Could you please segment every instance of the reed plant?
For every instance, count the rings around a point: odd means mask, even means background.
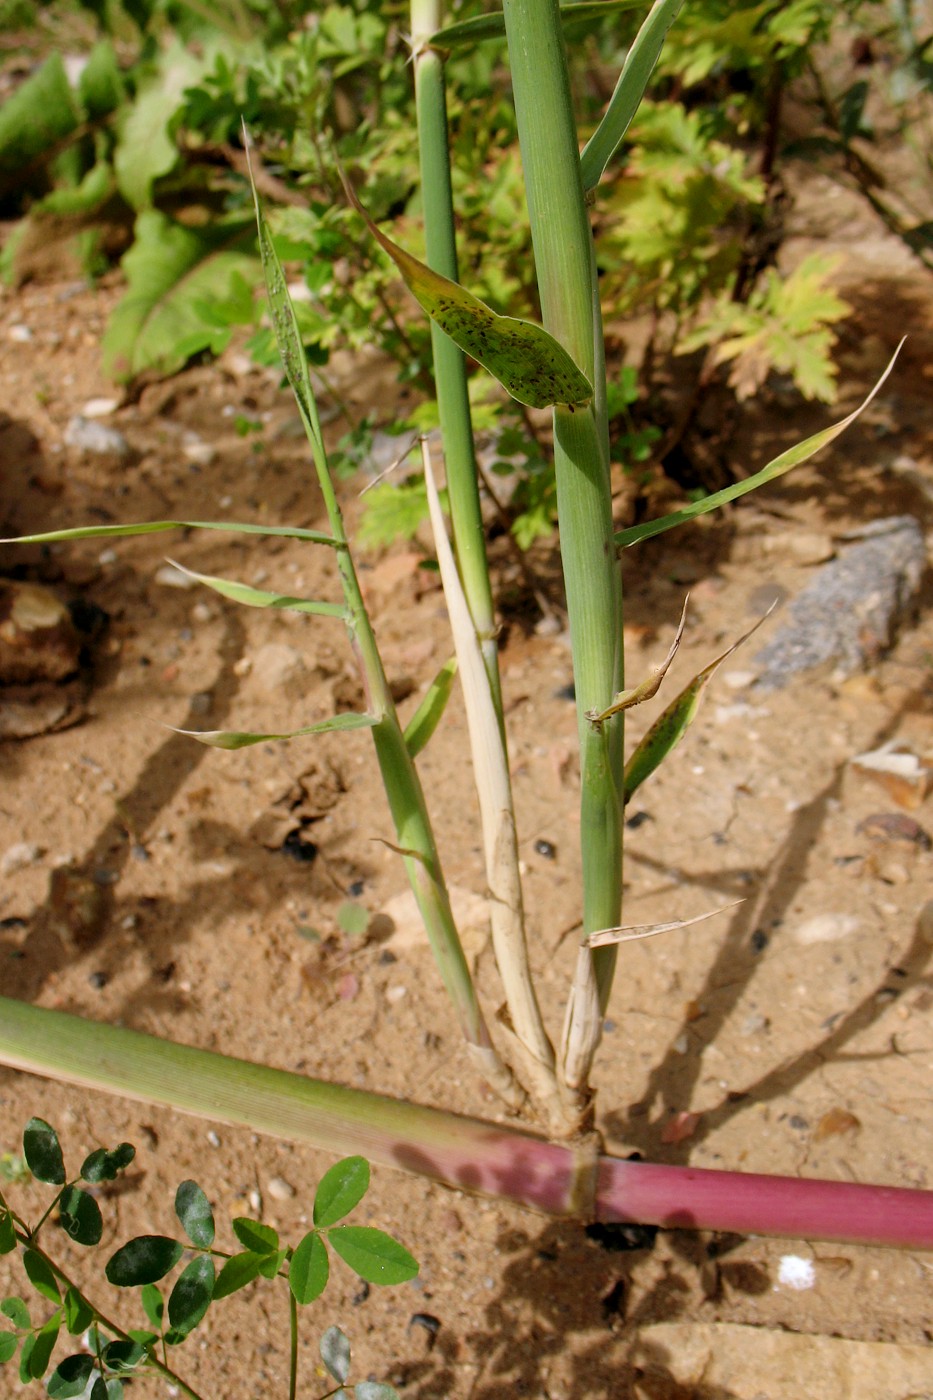
[[[455,667],[445,665],[407,727],[396,712],[362,593],[329,464],[302,341],[272,237],[257,201],[257,218],[271,314],[283,364],[304,424],[326,519],[320,531],[172,520],[46,532],[32,542],[139,533],[185,526],[293,536],[334,554],[342,602],[285,598],[232,580],[195,575],[204,586],[249,606],[293,609],[344,622],[365,682],[366,708],[284,734],[209,732],[191,738],[224,750],[359,726],[370,730],[394,826],[394,843],[415,895],[431,948],[474,1064],[515,1116],[497,1125],[322,1082],[0,998],[0,1062],[382,1162],[562,1215],[933,1247],[933,1194],[915,1191],[697,1170],[618,1160],[606,1154],[597,1128],[591,1079],[621,941],[662,931],[623,926],[623,807],[682,737],[718,661],[710,664],[671,702],[626,760],[625,711],[657,692],[668,664],[625,686],[619,551],[739,497],[806,460],[844,430],[861,409],[781,454],[752,477],[669,515],[620,532],[614,526],[610,485],[605,348],[589,209],[599,198],[599,180],[625,136],[682,0],[655,0],[633,44],[602,121],[580,152],[568,77],[563,25],[594,6],[546,0],[504,0],[504,11],[445,26],[440,0],[412,0],[410,24],[427,252],[422,264],[370,221],[348,175],[345,189],[371,236],[392,259],[430,319],[449,508],[444,519],[429,449],[423,448],[431,521],[469,723],[494,948],[506,1007],[491,1025],[463,953],[417,763],[450,694]],[[581,934],[562,1027],[546,1026],[531,971],[497,654],[496,621],[485,544],[467,384],[467,359],[480,363],[522,404],[551,410],[562,563],[571,638],[580,761]],[[507,42],[543,325],[498,315],[472,295],[458,279],[444,89],[444,58],[457,46],[504,34]],[[631,0],[599,0],[599,13],[635,8]]]

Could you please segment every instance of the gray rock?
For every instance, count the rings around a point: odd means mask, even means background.
[[[924,539],[919,523],[912,516],[900,516],[874,522],[860,531],[861,542],[845,549],[838,558],[820,568],[812,581],[789,606],[789,621],[754,659],[761,668],[756,686],[771,691],[785,685],[792,675],[831,663],[838,674],[847,675],[870,666],[893,642],[899,625],[909,617],[917,598],[926,562]]]
[[[95,455],[108,455],[124,460],[130,456],[130,449],[126,439],[119,431],[97,420],[88,418],[82,415],[75,415],[68,422],[64,435],[66,445],[80,451]]]

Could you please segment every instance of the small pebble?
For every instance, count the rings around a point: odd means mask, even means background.
[[[552,842],[546,839],[540,839],[535,841],[534,846],[535,851],[545,859],[550,860],[554,860],[557,854],[556,847]]]
[[[32,340],[33,336],[32,330],[24,324],[19,323],[13,325],[8,328],[8,338],[15,343],[26,343]]]
[[[269,1196],[278,1201],[284,1201],[292,1198],[296,1195],[295,1188],[286,1180],[280,1176],[274,1176],[268,1181],[267,1188]]]
[[[814,1286],[816,1277],[814,1261],[799,1256],[787,1255],[780,1258],[778,1276],[779,1284],[796,1291],[808,1290]]]
[[[89,984],[96,990],[101,990],[108,984],[110,977],[108,973],[104,971],[95,971],[89,975],[88,980]]]
[[[109,566],[117,562],[119,556],[116,550],[112,547],[108,547],[101,551],[98,557],[98,561],[101,566]]]
[[[104,397],[97,397],[88,400],[83,406],[81,411],[83,416],[90,419],[106,417],[112,414],[119,407],[119,402],[116,398]]]
[[[221,1140],[218,1134],[212,1129],[207,1131],[206,1136],[208,1143],[215,1148],[219,1148],[221,1144]]]
[[[127,458],[130,454],[129,444],[123,435],[115,429],[107,426],[95,419],[89,419],[81,415],[76,415],[69,420],[64,433],[64,441],[66,445],[79,451],[99,455],[113,456],[122,459]]]
[[[799,925],[794,935],[796,942],[805,945],[811,945],[819,943],[839,941],[849,937],[856,933],[860,926],[860,920],[854,915],[843,913],[826,913],[815,917]]]
[[[262,1210],[262,1197],[260,1192],[256,1187],[252,1187],[247,1194],[247,1200],[251,1210],[259,1214]]]
[[[386,1000],[393,1004],[398,1002],[407,995],[407,988],[403,985],[395,985],[387,989],[386,994]]]
[[[31,843],[21,842],[10,846],[0,860],[0,875],[7,876],[34,864],[41,858],[42,850],[39,846]]]

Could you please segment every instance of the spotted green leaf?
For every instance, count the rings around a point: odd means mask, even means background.
[[[389,239],[369,218],[348,181],[342,177],[347,196],[377,242],[392,259],[416,300],[437,325],[467,354],[484,366],[517,401],[540,409],[554,404],[572,406],[588,402],[593,396],[593,387],[568,353],[546,330],[531,322],[500,315],[455,282],[443,277]]]

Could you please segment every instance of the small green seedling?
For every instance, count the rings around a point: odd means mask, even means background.
[[[68,1179],[58,1135],[46,1121],[33,1117],[24,1130],[23,1153],[27,1176],[58,1189],[36,1224],[31,1225],[0,1196],[0,1255],[19,1251],[26,1278],[43,1306],[43,1317],[34,1319],[25,1299],[12,1295],[0,1301],[0,1313],[8,1325],[0,1329],[0,1364],[19,1358],[20,1382],[45,1381],[46,1393],[57,1400],[89,1395],[89,1400],[122,1400],[125,1380],[152,1370],[193,1400],[202,1396],[169,1365],[170,1350],[181,1345],[203,1322],[212,1304],[261,1278],[286,1280],[290,1297],[290,1400],[297,1394],[297,1308],[319,1299],[330,1277],[330,1249],[368,1284],[405,1283],[417,1275],[418,1264],[401,1244],[379,1229],[342,1223],[367,1192],[370,1180],[369,1164],[359,1155],[341,1160],[323,1176],[313,1197],[313,1226],[294,1247],[282,1243],[274,1227],[244,1216],[231,1221],[239,1249],[232,1253],[216,1247],[213,1210],[203,1189],[193,1180],[182,1181],[175,1194],[174,1212],[186,1238],[148,1233],[129,1240],[107,1259],[103,1272],[107,1282],[118,1288],[138,1288],[147,1326],[124,1330],[82,1292],[39,1237],[54,1219],[75,1243],[91,1248],[101,1243],[103,1220],[93,1188],[120,1176],[135,1158],[135,1148],[128,1143],[90,1153],[74,1179]],[[350,1342],[339,1328],[331,1325],[321,1337],[320,1350],[326,1368],[339,1385],[323,1395],[349,1396]],[[354,1400],[392,1400],[397,1394],[389,1384],[368,1380],[353,1385]],[[80,1346],[53,1364],[53,1355],[63,1331],[67,1338],[81,1338]],[[158,1285],[173,1275],[166,1297]]]

